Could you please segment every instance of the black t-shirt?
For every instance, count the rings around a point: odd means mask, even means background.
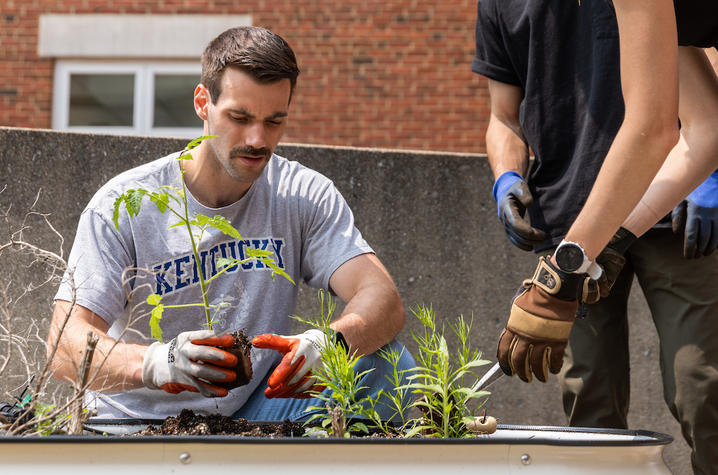
[[[534,0],[479,0],[476,30],[476,53],[471,70],[497,81],[520,86],[525,93],[520,110],[520,121],[526,138],[534,153],[535,162],[527,178],[536,202],[528,211],[532,225],[547,232],[549,237],[536,251],[559,243],[582,208],[615,135],[623,120],[624,110],[620,81],[618,31],[613,7],[603,0]]]
[[[674,6],[676,15],[678,34],[678,44],[682,46],[714,47],[718,49],[718,0],[674,0]]]

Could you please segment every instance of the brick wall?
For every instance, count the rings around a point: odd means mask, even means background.
[[[255,25],[268,28],[282,35],[295,49],[302,72],[284,140],[288,142],[468,152],[485,152],[484,135],[488,119],[488,95],[485,81],[471,72],[476,0],[331,0],[253,1],[212,0],[3,0],[0,9],[0,126],[50,128],[53,60],[37,57],[38,18],[41,13],[104,13],[251,14]]]

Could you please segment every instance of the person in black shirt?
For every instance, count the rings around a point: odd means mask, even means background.
[[[613,8],[604,0],[582,0],[580,4],[558,0],[479,0],[476,31],[476,55],[471,70],[489,78],[491,116],[486,138],[489,160],[496,179],[493,191],[498,204],[499,216],[513,245],[548,257],[564,238],[582,208],[625,117],[621,85],[618,26]],[[672,232],[670,216],[643,234],[625,252],[626,266],[612,270],[613,289],[608,296],[584,309],[588,318],[578,319],[570,330],[564,367],[559,376],[569,423],[578,426],[626,428],[629,403],[629,367],[627,302],[634,274],[638,277],[659,333],[665,399],[673,415],[679,420],[692,451],[693,464],[697,473],[710,473],[711,467],[718,466],[718,441],[711,440],[714,427],[718,427],[718,372],[718,326],[711,322],[718,312],[718,257],[712,254],[718,232],[718,174],[713,174],[673,210],[676,233]],[[503,360],[502,367],[528,381],[534,375],[545,381],[547,370],[538,365],[560,366],[564,348],[554,345],[541,355],[543,362]],[[541,348],[539,337],[523,334],[535,348]],[[529,147],[534,151],[534,162],[529,173]],[[629,160],[635,166],[642,162],[640,154]],[[628,246],[633,238],[624,238],[619,248]],[[691,231],[702,222],[699,231]],[[527,211],[530,223],[523,216]]]

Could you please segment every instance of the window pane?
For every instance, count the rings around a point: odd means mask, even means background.
[[[70,102],[69,125],[74,126],[133,126],[134,74],[72,74],[70,78]]]
[[[202,122],[195,114],[193,103],[193,92],[200,79],[199,75],[178,75],[156,74],[155,78],[154,103],[154,114],[153,127],[187,127],[202,128]]]

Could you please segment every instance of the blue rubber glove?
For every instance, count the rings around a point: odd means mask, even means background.
[[[529,251],[546,239],[546,233],[531,226],[525,216],[527,208],[533,204],[533,197],[525,180],[517,172],[509,171],[502,174],[495,182],[492,192],[497,203],[498,217],[504,226],[507,235],[512,244],[525,251]]]
[[[672,212],[672,228],[675,234],[685,229],[683,251],[684,257],[689,259],[710,255],[718,246],[718,169],[682,201]]]

